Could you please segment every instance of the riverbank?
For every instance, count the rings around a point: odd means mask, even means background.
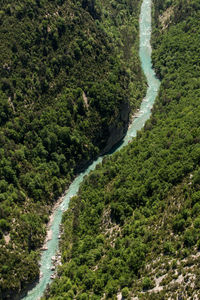
[[[45,251],[48,249],[47,245],[49,240],[50,241],[52,238],[52,232],[51,227],[53,222],[54,216],[54,215],[56,211],[63,201],[67,193],[68,189],[59,197],[59,199],[57,201],[53,206],[51,210],[51,211],[48,223],[46,227],[46,237],[42,247],[40,249],[41,251]]]
[[[123,254],[117,255],[111,253],[120,248],[120,241],[115,248],[115,239],[120,238],[121,230],[117,230],[119,226],[114,226],[113,219],[122,213],[127,214],[131,216],[132,210],[129,203],[124,209],[123,203],[126,198],[126,194],[120,198],[115,194],[115,190],[120,182],[116,182],[116,185],[108,180],[113,176],[121,175],[118,169],[123,168],[120,164],[116,166],[113,160],[121,157],[120,153],[113,158],[107,159],[104,164],[94,171],[85,181],[80,192],[74,200],[70,209],[66,212],[64,226],[65,227],[63,257],[65,263],[61,266],[59,278],[54,282],[53,287],[47,294],[45,299],[53,299],[58,296],[62,297],[86,299],[92,295],[97,298],[105,295],[109,297],[120,287],[120,280],[128,283],[127,274],[130,278],[135,276],[133,269],[127,270],[127,268],[122,269],[126,260],[122,260]],[[159,82],[156,78],[151,66],[150,50],[147,46],[148,51],[144,51],[145,55],[142,59],[147,62],[147,73],[150,84],[147,90],[147,94],[142,103],[139,111],[136,111],[131,118],[133,118],[133,123],[129,125],[129,129],[122,143],[116,151],[127,145],[136,134],[143,126],[145,122],[151,115],[151,108],[156,97],[159,86]],[[144,15],[141,19],[145,26],[151,16],[150,10],[149,1],[144,1],[146,7],[143,7],[143,15],[148,11],[148,18]],[[142,263],[144,248],[136,242],[133,248],[139,247],[137,254],[139,253],[137,260],[138,264]],[[140,37],[144,35],[149,42],[150,40],[150,21],[147,28],[141,27]],[[64,286],[65,276],[69,279],[69,288],[67,291]],[[81,181],[76,182],[77,191],[78,191]],[[145,46],[141,37],[141,48]],[[108,165],[105,172],[103,171],[104,165]],[[124,249],[130,246],[128,241]],[[112,189],[112,195],[107,196]],[[113,276],[112,269],[116,274]],[[118,206],[120,199],[122,203]],[[124,182],[126,177],[121,180]],[[73,269],[73,275],[70,273]],[[118,225],[120,223],[118,218]],[[109,277],[110,273],[112,278]],[[112,210],[112,216],[110,215]]]
[[[50,1],[45,0],[32,6],[28,1],[22,1],[20,9],[16,9],[15,4],[6,0],[2,3],[1,26],[0,34],[3,41],[0,51],[2,86],[1,100],[0,143],[2,148],[0,153],[2,182],[0,186],[1,204],[0,210],[2,222],[0,228],[0,270],[1,276],[0,293],[6,298],[18,293],[31,282],[38,278],[39,270],[38,263],[38,251],[44,239],[45,247],[52,235],[49,229],[45,240],[45,229],[48,222],[50,208],[54,211],[53,204],[63,190],[70,182],[76,173],[80,173],[100,151],[105,152],[122,139],[127,129],[128,100],[133,107],[137,106],[144,86],[135,41],[138,33],[137,26],[138,0],[124,2],[119,5],[117,0],[99,2],[92,8],[89,1]],[[131,55],[134,48],[134,57]]]

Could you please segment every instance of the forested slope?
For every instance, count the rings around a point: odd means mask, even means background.
[[[45,228],[51,207],[70,182],[78,170],[100,153],[107,150],[122,138],[126,131],[130,111],[138,107],[144,93],[145,87],[137,52],[138,42],[138,18],[140,1],[108,1],[88,0],[74,1],[20,0],[16,1],[2,0],[0,14],[0,34],[1,38],[0,51],[1,78],[0,105],[0,298],[13,297],[39,276],[38,260],[40,247],[45,237]]]
[[[175,1],[154,0],[154,28],[152,42],[154,48],[152,56],[156,72],[162,81],[159,93],[151,118],[137,135],[136,139],[120,152],[104,159],[103,163],[85,179],[77,196],[72,199],[69,210],[65,214],[63,218],[63,228],[64,232],[61,244],[63,265],[58,269],[58,278],[54,281],[46,295],[46,299],[116,299],[117,293],[122,293],[124,298],[141,299],[200,299],[200,293],[199,253],[200,247],[200,137],[200,46],[199,42],[200,30],[199,24],[200,14],[200,5],[198,0],[188,1],[179,0]]]

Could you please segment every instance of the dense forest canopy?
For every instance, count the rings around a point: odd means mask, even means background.
[[[16,1],[2,0],[0,14],[0,66],[1,87],[0,96],[0,277],[0,298],[13,297],[39,276],[38,260],[40,247],[44,239],[51,205],[56,201],[75,175],[86,163],[111,146],[108,142],[110,135],[116,133],[119,139],[125,134],[128,124],[129,113],[138,106],[144,94],[145,84],[138,57],[138,28],[139,0],[109,1],[88,0],[74,1],[20,0]],[[113,136],[114,142],[119,141]]]
[[[119,291],[126,300],[137,296],[137,299],[200,299],[200,273],[198,268],[199,262],[200,238],[200,164],[200,45],[199,41],[200,31],[199,21],[200,17],[200,4],[198,0],[188,1],[153,0],[153,12],[152,59],[157,74],[161,80],[161,86],[151,118],[137,135],[136,139],[124,149],[110,157],[105,158],[102,164],[85,179],[77,196],[72,199],[69,210],[63,216],[63,236],[61,244],[63,266],[58,269],[58,275],[46,293],[46,299],[116,299]]]

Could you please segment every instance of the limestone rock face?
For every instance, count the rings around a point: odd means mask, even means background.
[[[127,103],[123,103],[121,106],[120,113],[114,124],[113,123],[110,127],[109,125],[108,131],[109,135],[105,146],[102,151],[101,154],[104,154],[110,151],[112,148],[114,146],[122,140],[126,133],[128,128],[128,127],[130,108],[128,101]]]
[[[120,108],[120,112],[114,123],[103,130],[101,131],[100,129],[99,134],[99,139],[102,139],[102,136],[105,135],[105,141],[104,146],[101,147],[101,150],[99,155],[103,155],[107,153],[117,144],[121,141],[126,134],[128,128],[129,120],[130,106],[128,102],[124,103],[122,103]],[[76,171],[78,173],[82,171],[93,162],[94,157],[89,160],[82,160],[82,162],[77,166]]]

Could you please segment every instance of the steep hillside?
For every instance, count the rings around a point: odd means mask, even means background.
[[[1,2],[0,19],[0,34],[1,38],[0,51],[1,78],[0,105],[0,298],[13,297],[39,276],[38,260],[40,247],[45,237],[46,225],[52,205],[58,198],[78,171],[89,161],[102,152],[107,151],[124,136],[128,125],[129,113],[139,105],[145,90],[144,78],[141,71],[137,52],[138,42],[138,17],[140,1],[107,1],[89,0],[73,1],[21,0],[15,1],[5,0]]]
[[[160,91],[150,119],[134,141],[121,151],[105,159],[101,165],[87,177],[82,185],[78,196],[73,198],[69,209],[63,217],[63,238],[61,244],[63,266],[58,269],[58,278],[54,281],[46,295],[46,299],[115,299],[122,294],[123,298],[132,299],[200,299],[199,273],[200,227],[199,217],[200,209],[200,101],[200,50],[199,41],[200,29],[199,25],[200,13],[200,5],[198,0],[190,1],[161,1],[154,0],[154,29],[152,42],[154,49],[152,56],[156,71],[162,81]]]

